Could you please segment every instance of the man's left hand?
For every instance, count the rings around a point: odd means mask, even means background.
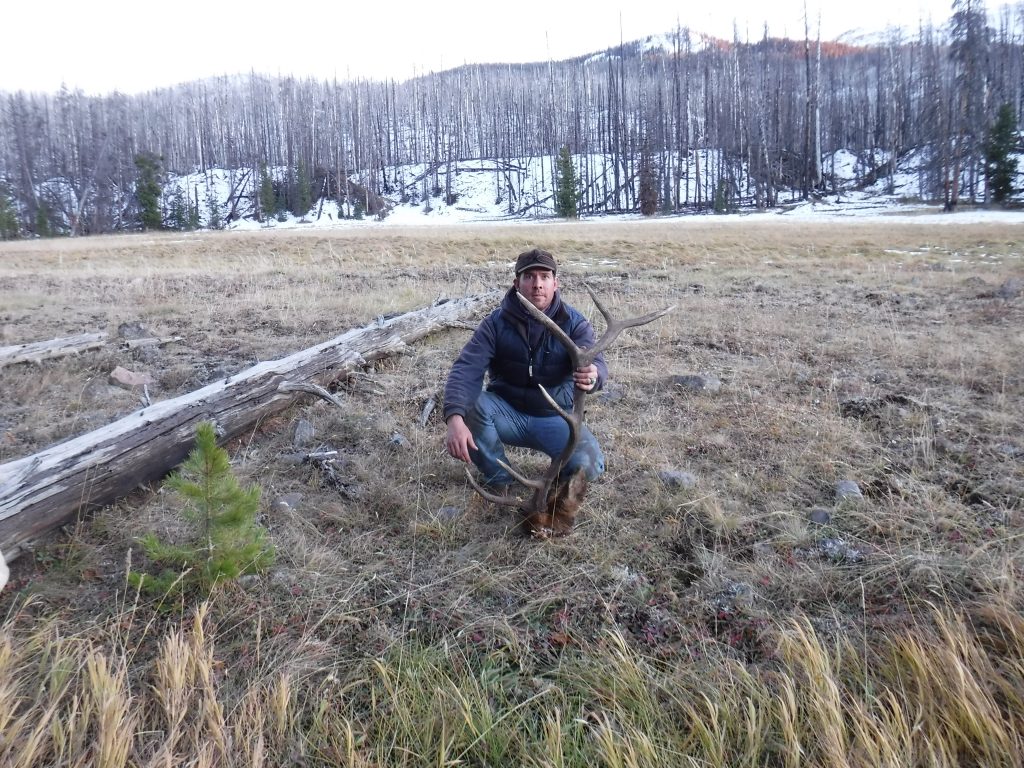
[[[574,383],[577,388],[585,392],[590,392],[594,390],[598,380],[598,369],[594,363],[589,366],[575,370],[573,374]]]

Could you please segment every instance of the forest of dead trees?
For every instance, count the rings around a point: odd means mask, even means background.
[[[577,159],[580,213],[635,211],[654,200],[658,211],[671,212],[717,204],[774,207],[781,194],[805,197],[830,192],[829,170],[821,159],[842,148],[862,158],[866,179],[883,181],[907,151],[922,151],[920,197],[954,207],[959,203],[986,202],[985,145],[1000,110],[1012,112],[1015,130],[1024,106],[1024,2],[992,18],[979,0],[953,0],[949,22],[937,27],[923,25],[914,33],[892,30],[866,45],[820,42],[809,25],[800,41],[764,37],[752,42],[713,40],[682,27],[665,36],[661,48],[632,42],[590,57],[550,63],[465,66],[404,81],[325,81],[259,75],[223,76],[135,95],[88,96],[65,88],[56,94],[0,93],[0,237],[83,234],[142,228],[139,179],[146,172],[181,174],[217,168],[236,170],[240,178],[267,179],[267,168],[286,168],[274,191],[293,205],[323,196],[345,198],[357,188],[365,199],[402,196],[394,169],[412,164],[424,167],[416,194],[443,194],[443,180],[436,171],[452,161],[479,158],[514,161],[556,155],[563,146]],[[712,182],[688,184],[692,172]]]

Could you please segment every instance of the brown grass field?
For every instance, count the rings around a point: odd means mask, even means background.
[[[439,413],[418,424],[425,401],[442,392],[447,369],[470,332],[462,327],[435,334],[338,387],[344,410],[310,398],[227,445],[238,478],[262,487],[262,519],[278,551],[269,573],[219,585],[209,598],[157,600],[128,586],[125,572],[140,565],[139,535],[174,527],[182,501],[154,486],[59,530],[12,563],[12,580],[0,598],[0,766],[1020,766],[1024,760],[1024,330],[1024,224],[953,225],[929,216],[894,222],[806,223],[748,218],[651,222],[149,235],[0,243],[0,346],[140,323],[155,335],[183,338],[141,358],[115,345],[74,357],[0,369],[0,463],[99,427],[140,407],[138,395],[106,385],[116,364],[154,375],[153,400],[180,395],[260,361],[281,357],[392,313],[508,285],[516,253],[539,244],[561,259],[563,296],[602,326],[583,281],[619,316],[678,305],[668,318],[626,333],[607,355],[613,380],[586,416],[607,453],[608,473],[591,488],[575,534],[545,543],[512,534],[512,514],[476,498],[457,463],[443,452]],[[316,442],[339,450],[343,482],[283,460],[299,417],[315,425]],[[687,391],[674,376],[713,373],[723,384],[718,392]],[[689,471],[697,485],[670,488],[658,473]],[[840,480],[855,480],[864,498],[837,499]],[[283,512],[270,503],[286,492],[302,496]],[[519,453],[519,464],[537,469],[540,459]]]

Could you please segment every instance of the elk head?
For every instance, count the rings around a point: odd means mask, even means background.
[[[572,455],[578,443],[584,415],[587,392],[575,388],[572,413],[567,412],[550,395],[543,386],[537,385],[549,404],[568,423],[570,436],[560,455],[552,459],[547,469],[539,479],[527,478],[502,461],[501,466],[521,484],[533,492],[523,500],[490,493],[480,486],[467,468],[467,476],[474,489],[486,500],[505,506],[518,506],[527,530],[536,537],[545,538],[569,533],[574,526],[576,514],[587,490],[587,481],[582,468],[568,478],[559,478],[560,470]],[[601,352],[608,348],[623,330],[652,322],[673,310],[673,306],[639,317],[619,320],[612,317],[588,285],[587,290],[606,322],[606,328],[602,336],[589,349],[582,349],[552,320],[519,293],[518,298],[528,312],[549,330],[568,351],[573,370],[589,366]]]

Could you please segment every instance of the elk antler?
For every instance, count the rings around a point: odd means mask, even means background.
[[[513,478],[533,492],[525,504],[518,499],[490,493],[480,486],[467,468],[467,476],[472,486],[483,498],[496,504],[519,507],[535,535],[548,536],[554,531],[565,532],[571,528],[571,518],[585,490],[585,480],[573,478],[569,484],[577,487],[577,501],[571,511],[568,527],[558,524],[567,511],[561,507],[568,503],[560,492],[551,497],[551,489],[562,468],[574,452],[580,437],[587,391],[574,389],[573,411],[569,413],[556,402],[542,385],[537,385],[549,404],[568,424],[570,436],[560,455],[552,459],[541,479],[529,479],[504,462],[498,462]],[[653,322],[675,309],[674,305],[640,317],[617,320],[613,318],[589,286],[585,286],[594,303],[606,321],[606,329],[600,338],[590,348],[582,349],[552,320],[521,294],[516,295],[526,310],[555,336],[567,351],[574,370],[590,366],[599,354],[609,347],[623,330]]]

